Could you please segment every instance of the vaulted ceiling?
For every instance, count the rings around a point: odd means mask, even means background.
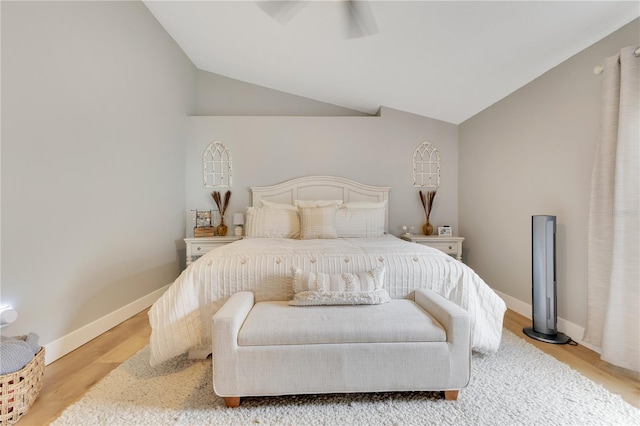
[[[347,1],[307,1],[291,13],[287,22],[272,18],[256,1],[145,1],[146,6],[199,69],[277,90],[373,114],[384,106],[458,124],[476,114],[580,51],[640,16],[640,3],[635,1],[446,1],[368,1],[378,31],[370,36],[353,37],[348,28]]]

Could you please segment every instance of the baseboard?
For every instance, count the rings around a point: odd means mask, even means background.
[[[65,355],[135,315],[145,309],[151,306],[166,290],[170,284],[169,284],[143,297],[80,328],[44,346],[46,350],[45,359],[45,364],[49,364]]]
[[[72,351],[152,305],[167,289],[170,284],[167,285],[103,317],[48,344],[44,345],[46,350],[45,364],[51,363]],[[600,354],[601,349],[582,341],[585,328],[559,317],[557,321],[558,330],[569,336],[578,343]],[[509,309],[529,319],[533,318],[531,305],[498,291],[494,290],[505,302]]]
[[[579,344],[598,353],[601,353],[601,349],[588,343],[583,342],[582,338],[584,335],[584,328],[576,324],[559,317],[557,319],[557,327],[558,331],[563,333]],[[532,319],[532,306],[520,300],[495,290],[494,291],[505,301],[507,308],[529,319]]]

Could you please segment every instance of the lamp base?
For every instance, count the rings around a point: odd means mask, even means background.
[[[534,331],[532,327],[527,327],[522,330],[526,335],[532,338],[546,343],[559,344],[568,344],[571,340],[571,338],[562,333],[559,332],[554,335],[549,335],[541,333]]]
[[[243,227],[241,226],[236,226],[234,229],[234,235],[237,236],[242,236],[243,234]]]

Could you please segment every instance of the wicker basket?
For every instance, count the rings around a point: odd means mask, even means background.
[[[213,237],[215,234],[215,228],[213,227],[195,227],[194,230],[194,237]]]
[[[15,423],[27,412],[38,396],[44,384],[45,351],[44,346],[33,359],[23,368],[16,372],[3,375],[0,375],[0,425],[11,425]]]

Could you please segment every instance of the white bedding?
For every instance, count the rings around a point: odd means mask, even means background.
[[[504,301],[469,267],[436,249],[405,241],[391,235],[378,238],[351,238],[305,240],[262,238],[244,239],[210,251],[188,267],[152,307],[149,314],[152,331],[150,342],[151,352],[150,365],[157,365],[191,349],[211,347],[211,320],[213,315],[234,292],[249,290],[254,292],[256,301],[273,300],[290,300],[293,296],[291,267],[327,273],[363,272],[385,264],[384,286],[392,298],[412,298],[414,289],[430,288],[467,310],[471,316],[472,348],[478,352],[496,352],[501,341],[503,316],[506,309]]]

